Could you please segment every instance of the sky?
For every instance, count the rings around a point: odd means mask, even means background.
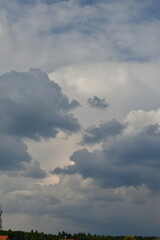
[[[93,234],[118,235],[149,235],[160,236],[160,113],[160,43],[160,0],[14,0],[0,0],[0,139],[0,199],[3,209],[2,219],[3,229],[30,231],[31,229],[56,234],[60,231],[72,233],[84,232]]]

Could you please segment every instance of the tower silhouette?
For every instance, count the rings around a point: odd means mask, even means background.
[[[0,202],[0,230],[2,230],[2,206]]]

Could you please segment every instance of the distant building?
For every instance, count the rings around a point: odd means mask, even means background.
[[[0,235],[0,240],[9,240],[9,237],[6,235]]]

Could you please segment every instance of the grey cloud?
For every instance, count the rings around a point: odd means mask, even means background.
[[[0,76],[0,101],[1,115],[0,132],[17,136],[21,137],[25,137],[34,139],[38,139],[41,137],[49,138],[50,137],[55,137],[59,130],[71,132],[75,132],[79,130],[80,126],[77,119],[74,118],[70,111],[80,105],[75,99],[70,102],[66,96],[62,94],[61,89],[56,83],[50,81],[47,74],[43,73],[39,70],[35,69],[31,69],[29,73],[25,73],[11,72]]]
[[[20,170],[25,168],[24,167],[23,163],[27,163],[31,161],[31,157],[27,152],[27,146],[20,140],[14,137],[4,135],[0,135],[0,171]]]
[[[39,4],[31,5],[33,8],[26,7],[22,4],[13,4],[14,1],[5,0],[0,2],[2,9],[2,14],[4,21],[1,21],[2,36],[1,51],[1,55],[3,59],[0,70],[3,72],[12,69],[26,69],[30,66],[37,66],[51,72],[59,67],[66,66],[77,63],[88,62],[93,62],[93,58],[98,62],[127,60],[142,61],[142,59],[159,59],[159,26],[156,21],[149,21],[144,18],[142,22],[134,20],[143,18],[142,13],[145,7],[149,11],[152,4],[139,3],[124,1],[123,8],[121,3],[116,1],[96,1],[97,4],[85,7],[75,1],[57,1],[57,4],[51,4],[51,7],[46,4]],[[5,50],[10,48],[10,58]],[[29,2],[32,3],[32,0],[24,0],[23,3]],[[136,39],[132,37],[132,34],[136,35]],[[63,13],[61,17],[59,12]],[[146,32],[146,23],[148,27]],[[39,21],[35,21],[38,17]],[[98,40],[95,36],[99,36]],[[54,1],[47,1],[54,3]],[[106,24],[109,26],[107,29]],[[88,1],[82,1],[87,3]],[[15,53],[17,57],[15,58]]]
[[[70,174],[81,173],[84,178],[93,177],[91,178],[96,178],[96,176],[103,175],[103,177],[106,171],[104,167],[103,168],[104,162],[103,156],[101,151],[98,151],[90,152],[86,149],[82,149],[75,152],[71,155],[70,160],[74,162],[76,164],[63,168],[57,168],[52,171],[52,174]]]
[[[60,86],[49,79],[46,73],[44,73],[37,69],[30,69],[29,73],[21,73],[13,71],[0,76],[0,111],[1,115],[0,128],[0,171],[9,172],[7,171],[18,173],[26,177],[39,178],[43,178],[47,175],[45,171],[40,168],[39,161],[32,162],[32,158],[27,151],[27,146],[23,140],[27,138],[37,140],[41,138],[48,138],[55,137],[59,131],[64,131],[70,133],[76,132],[80,129],[80,125],[77,119],[75,119],[71,111],[80,105],[76,100],[69,101],[66,95],[62,94]]]
[[[37,178],[45,178],[47,175],[46,171],[41,169],[38,161],[36,161],[32,163],[32,159],[31,155],[27,152],[27,145],[20,139],[16,137],[0,134],[0,172],[3,173],[3,172],[7,173],[11,175],[21,175],[26,177]]]
[[[7,211],[17,213],[26,213],[26,212],[32,215],[37,215],[39,216],[45,214],[51,214],[51,210],[53,211],[55,206],[59,203],[60,203],[60,200],[56,197],[54,197],[51,193],[44,191],[42,187],[38,189],[32,189],[32,191],[28,189],[27,189],[20,191],[11,192],[10,197],[11,198],[6,200],[8,200],[6,204],[7,210]],[[11,203],[12,201],[12,205]]]
[[[81,174],[85,178],[92,178],[103,187],[113,187],[132,186],[136,186],[145,185],[150,188],[155,190],[159,189],[160,185],[160,179],[159,172],[160,164],[159,160],[160,152],[160,135],[158,131],[159,127],[158,125],[153,125],[146,128],[141,130],[141,131],[134,135],[123,136],[115,137],[109,142],[104,143],[102,150],[90,152],[86,149],[75,151],[70,158],[75,164],[62,169],[61,168],[57,168],[51,173],[56,174],[73,174],[77,173]]]
[[[78,107],[80,107],[80,103],[76,100],[71,100],[73,101],[69,102],[68,98],[65,96],[64,95],[59,103],[59,106],[58,107],[64,111],[65,112],[66,112],[71,109],[72,110],[73,110]]]
[[[160,167],[159,157],[160,153],[160,139],[159,126],[160,125],[156,124],[154,125],[150,125],[144,128],[139,132],[135,135],[128,136],[113,140],[112,146],[107,146],[107,143],[104,144],[104,152],[110,161],[114,162],[114,164],[123,165],[136,165],[141,166],[156,167]]]
[[[91,107],[93,107],[101,109],[106,109],[109,105],[104,98],[100,99],[99,97],[95,96],[92,98],[88,98],[87,102],[89,103]]]
[[[60,2],[70,1],[68,0],[39,0],[41,1],[37,0],[16,0],[17,2],[21,4],[26,4],[26,5],[30,4],[28,5],[32,4],[30,5],[35,4],[41,2],[47,4],[52,4]]]
[[[1,200],[3,200],[7,213],[21,213],[29,215],[32,227],[35,221],[39,224],[41,219],[42,223],[42,227],[43,231],[46,231],[47,226],[51,226],[48,230],[58,232],[58,229],[68,229],[72,232],[80,232],[80,228],[85,232],[105,234],[124,234],[126,225],[131,233],[146,233],[146,227],[150,223],[150,219],[153,218],[152,223],[148,231],[154,230],[156,221],[154,217],[154,211],[153,209],[159,205],[159,197],[154,194],[143,186],[136,188],[132,187],[115,189],[109,189],[101,188],[92,182],[86,181],[78,175],[73,176],[63,176],[63,177],[58,184],[52,185],[41,186],[37,184],[29,187],[27,183],[23,188],[24,189],[19,188],[18,191],[14,188],[7,192],[1,192]],[[9,185],[9,178],[0,183],[3,187],[7,181]],[[142,205],[136,202],[137,199],[141,199]],[[150,202],[152,206],[154,201],[154,208],[149,207]],[[53,218],[55,222],[57,219],[59,223],[53,224]],[[44,227],[44,216],[48,215],[45,219],[45,225]]]
[[[92,126],[86,129],[85,128],[85,133],[83,135],[82,144],[93,144],[98,143],[106,139],[111,136],[115,136],[122,133],[126,126],[117,121],[118,120],[112,119],[114,120],[108,121],[99,125],[99,127]]]
[[[19,3],[24,4],[31,4],[41,2],[48,4],[52,4],[62,2],[66,2],[70,0],[39,0],[41,1],[37,0],[15,0]],[[103,2],[105,0],[91,0],[93,1],[89,0],[75,0],[81,5],[85,5],[94,4],[99,2]]]
[[[46,171],[41,169],[40,167],[40,163],[37,161],[32,162],[34,163],[28,164],[26,165],[23,174],[22,172],[22,176],[30,177],[35,178],[40,178],[38,179],[45,178],[47,176],[47,172]]]

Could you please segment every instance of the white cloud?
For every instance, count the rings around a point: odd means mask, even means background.
[[[51,79],[55,79],[62,87],[63,91],[73,98],[76,98],[80,102],[83,107],[77,109],[75,113],[79,120],[80,118],[84,126],[89,126],[93,124],[97,124],[101,121],[111,120],[112,118],[123,119],[130,111],[139,110],[152,111],[150,110],[159,108],[160,95],[159,90],[159,77],[160,71],[157,63],[128,63],[130,62],[122,63],[116,62],[114,63],[92,63],[80,65],[74,65],[59,69],[49,75]],[[110,106],[105,112],[98,112],[94,109],[89,109],[85,102],[89,97],[96,95],[106,99]]]
[[[138,132],[142,127],[147,127],[145,126],[151,125],[160,124],[160,109],[156,109],[158,110],[153,110],[148,112],[146,111],[141,110],[133,111],[129,112],[125,120],[128,124],[128,126],[126,130],[126,133],[131,133],[132,131],[132,135],[134,132]]]

